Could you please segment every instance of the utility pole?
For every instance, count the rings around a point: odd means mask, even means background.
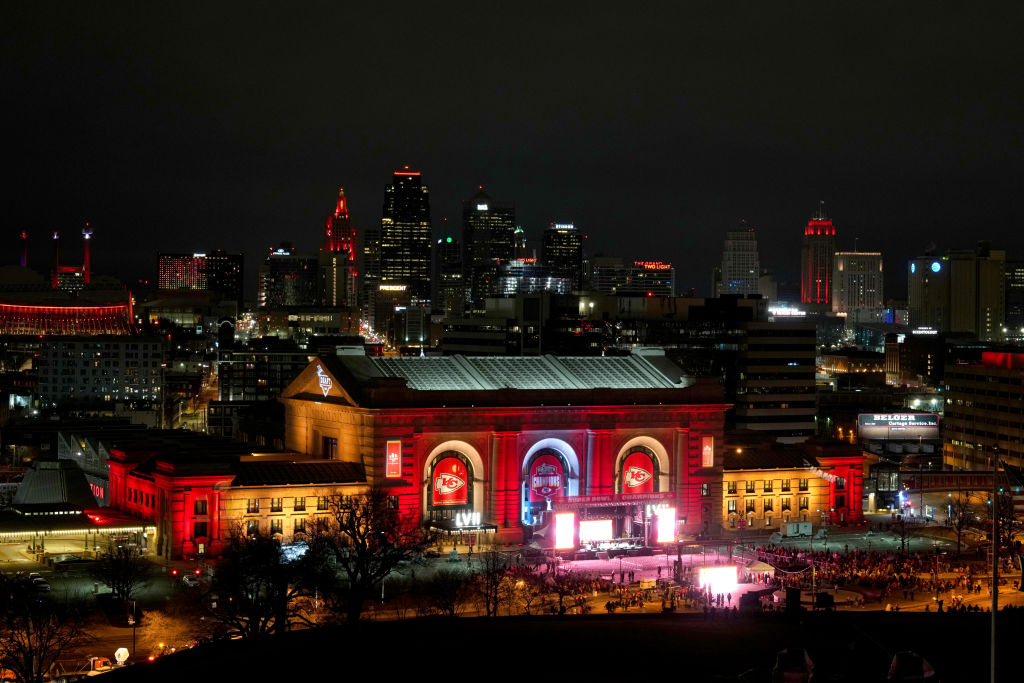
[[[992,504],[991,508],[992,518],[992,592],[991,615],[991,640],[990,683],[997,683],[997,631],[998,597],[999,526],[998,515],[998,479],[999,453],[998,446],[994,446],[993,458],[992,485]]]

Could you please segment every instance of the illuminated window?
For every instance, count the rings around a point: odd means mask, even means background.
[[[728,513],[733,514],[737,513],[737,501],[734,499],[728,501]]]
[[[710,487],[710,483],[701,483],[701,497],[707,497],[711,495]]]
[[[781,485],[781,489],[783,492],[787,492],[791,490],[791,479],[783,479]]]
[[[764,491],[765,493],[769,493],[773,492],[773,481],[771,480],[765,480],[764,483]]]
[[[293,509],[296,511],[305,511],[306,507],[305,497],[296,497]]]
[[[737,494],[737,484],[735,481],[727,482],[727,494]]]
[[[799,479],[799,491],[809,491],[809,480],[805,478],[806,479]]]
[[[764,512],[769,512],[773,511],[774,506],[773,499],[768,498],[763,500],[763,506]]]
[[[791,510],[791,498],[787,497],[781,499],[781,508],[783,511],[787,511]]]
[[[283,534],[283,519],[278,518],[276,519],[272,519],[270,523],[270,530],[271,534]]]
[[[747,513],[756,513],[756,503],[755,499],[746,499],[745,504],[745,509]]]
[[[281,512],[283,509],[283,498],[272,498],[270,505],[270,512]]]
[[[259,535],[259,520],[254,520],[247,523],[247,535],[250,536]]]
[[[809,497],[805,496],[799,497],[799,510],[809,510]]]
[[[838,490],[845,490],[845,478],[840,477],[835,480],[835,488]]]
[[[246,512],[250,514],[259,513],[259,499],[247,499],[247,505]]]
[[[745,489],[746,493],[755,493],[756,489],[755,486],[756,482],[752,480],[748,480],[746,483],[746,487]]]
[[[317,511],[324,511],[329,509],[329,500],[327,496],[320,496],[317,500]]]

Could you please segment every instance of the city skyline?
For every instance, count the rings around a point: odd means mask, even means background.
[[[970,231],[1017,258],[1022,251],[1016,195],[1024,161],[1019,110],[1024,99],[1013,70],[1022,49],[1010,32],[1022,10],[995,7],[987,14],[930,9],[927,22],[913,8],[853,8],[841,16],[752,5],[746,12],[685,8],[626,16],[553,10],[543,24],[511,11],[482,31],[475,15],[448,17],[429,9],[241,13],[214,7],[202,21],[138,7],[129,12],[76,8],[61,13],[21,7],[3,22],[12,81],[2,96],[7,128],[20,131],[9,152],[20,173],[6,189],[5,240],[28,230],[31,264],[45,263],[44,236],[54,230],[73,235],[88,221],[95,229],[94,271],[150,278],[153,252],[215,248],[246,252],[250,274],[267,247],[289,239],[302,250],[314,248],[325,207],[342,185],[351,199],[353,223],[362,231],[379,222],[379,195],[393,169],[407,163],[424,171],[432,190],[434,235],[458,219],[461,203],[479,184],[517,204],[517,220],[534,240],[550,222],[574,222],[587,236],[590,253],[616,253],[626,233],[635,259],[658,255],[679,268],[679,289],[705,289],[725,231],[743,218],[758,228],[764,265],[798,276],[799,231],[817,202],[824,199],[841,235],[837,248],[882,251],[890,273],[934,242],[940,249],[972,247],[960,237]],[[810,59],[805,38],[826,35],[830,48]],[[625,50],[606,51],[603,39],[611,31]],[[403,37],[401,51],[382,38],[392,31]],[[266,45],[305,45],[304,50],[263,50]],[[898,297],[905,285],[902,276],[886,285]],[[346,40],[323,41],[320,30]]]

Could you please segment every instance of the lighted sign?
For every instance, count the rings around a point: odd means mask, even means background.
[[[705,435],[701,437],[701,466],[705,468],[709,468],[714,466],[714,437],[711,435]]]
[[[406,291],[406,285],[379,285],[379,291]]]
[[[480,203],[476,205],[476,207],[478,211],[487,211],[489,206],[485,203]]]
[[[725,567],[704,567],[700,569],[699,576],[699,585],[703,588],[707,588],[712,595],[733,593],[736,589],[737,585],[737,567],[733,566],[727,566]]]
[[[916,273],[916,263],[911,263],[910,268],[911,274]]]
[[[333,380],[329,375],[325,373],[322,366],[318,364],[316,369],[320,388],[326,398],[328,394],[333,386]]]
[[[666,263],[659,261],[634,261],[634,266],[649,270],[667,271],[672,269],[672,265],[670,263]]]
[[[564,472],[560,459],[553,455],[545,453],[539,456],[533,461],[530,471],[530,502],[537,502],[544,501],[551,498],[556,498],[562,496]]]
[[[933,261],[931,264],[930,269],[931,267],[932,272],[936,273],[940,272],[941,268],[941,263],[938,261]]]
[[[553,226],[556,230],[575,230],[574,224],[571,223],[567,224],[554,223]]]
[[[386,448],[386,478],[401,478],[401,441],[395,440],[387,441]]]
[[[575,547],[575,514],[571,512],[555,514],[555,549],[571,549]]]
[[[897,414],[858,414],[858,433],[860,437],[872,439],[915,439],[924,438],[935,439],[939,438],[939,415],[934,413],[901,413]]]
[[[433,504],[440,506],[456,506],[468,504],[468,489],[467,482],[469,478],[466,466],[458,457],[445,457],[436,463],[433,470]]]
[[[603,519],[601,520],[581,520],[579,524],[579,539],[581,544],[597,542],[608,541],[613,538],[612,519]]]
[[[673,506],[660,509],[657,516],[657,543],[671,543],[675,541],[676,516],[676,510]]]
[[[654,492],[654,467],[650,456],[645,451],[635,451],[626,457],[622,465],[622,477],[623,485],[621,490],[625,493],[647,493]]]
[[[479,527],[481,523],[481,512],[457,512],[455,519],[455,526],[459,528]]]
[[[768,311],[772,315],[778,317],[795,317],[806,316],[806,312],[794,307],[780,306],[773,307],[769,307]]]

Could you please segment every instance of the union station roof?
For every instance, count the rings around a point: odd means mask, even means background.
[[[627,356],[587,357],[525,356],[489,356],[373,357],[362,355],[321,356],[282,394],[283,398],[337,402],[335,380],[344,387],[349,400],[367,407],[409,406],[510,405],[532,406],[559,403],[581,405],[723,403],[720,384],[714,379],[689,377],[659,349],[644,349]],[[310,371],[321,365],[330,374],[319,378]]]

